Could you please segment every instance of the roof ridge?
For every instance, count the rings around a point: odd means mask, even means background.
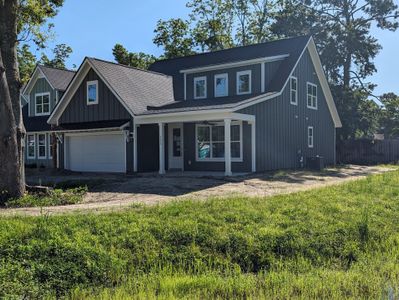
[[[154,71],[142,69],[139,68],[126,65],[115,62],[109,61],[106,60],[93,57],[86,57],[89,59],[98,61],[114,65],[130,69],[138,71],[140,71],[153,74],[156,75],[158,75],[166,77],[171,78],[172,76],[162,73]]]
[[[157,64],[155,63],[162,62],[176,60],[192,57],[204,55],[216,53],[230,50],[235,49],[240,49],[248,47],[253,47],[255,46],[269,44],[282,41],[298,39],[303,38],[309,38],[312,36],[310,35],[301,35],[299,36],[291,37],[287,37],[275,40],[268,41],[266,42],[256,43],[248,45],[236,46],[230,48],[213,51],[204,52],[178,57],[166,59],[162,59],[155,61],[152,65]]]
[[[64,69],[55,67],[46,66],[41,64],[37,64],[38,67],[52,69],[56,70],[69,72],[76,73],[76,71],[68,69]]]

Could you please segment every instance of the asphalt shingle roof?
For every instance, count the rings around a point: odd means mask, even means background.
[[[65,91],[72,79],[75,74],[75,71],[54,68],[38,65],[40,66],[38,66],[45,76],[50,83],[56,90]]]
[[[131,110],[135,114],[140,114],[147,111],[147,106],[161,106],[174,101],[173,92],[173,86],[172,77],[155,72],[142,70],[122,65],[93,58],[87,58],[92,65],[95,71],[102,75],[103,77],[116,93],[125,103]]]

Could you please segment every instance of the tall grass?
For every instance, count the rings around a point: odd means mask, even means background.
[[[293,298],[386,298],[399,296],[399,170],[342,185],[293,194],[264,198],[211,199],[203,202],[179,202],[157,207],[136,207],[123,212],[104,214],[80,214],[68,216],[17,217],[0,219],[0,298],[48,298],[65,297],[75,299],[166,299],[181,298],[185,299],[268,298],[282,299]]]

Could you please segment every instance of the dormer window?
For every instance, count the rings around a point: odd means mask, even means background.
[[[225,74],[221,74],[215,75],[215,97],[219,97],[228,96],[228,75],[226,72]]]
[[[237,72],[237,94],[240,95],[247,94],[251,93],[251,72],[252,71],[249,70],[245,71]]]
[[[98,104],[98,81],[96,80],[94,81],[88,81],[87,84],[87,105],[91,105]]]
[[[203,99],[207,97],[207,80],[205,76],[203,77],[195,77],[194,80],[194,99]]]
[[[36,116],[50,115],[50,93],[46,92],[48,93],[44,93],[36,94],[35,97],[35,110]]]

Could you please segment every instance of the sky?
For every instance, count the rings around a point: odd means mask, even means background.
[[[113,61],[112,49],[115,44],[119,43],[132,52],[143,52],[159,56],[163,50],[156,47],[152,41],[156,24],[159,19],[166,20],[172,18],[186,18],[189,12],[185,6],[186,0],[89,0],[65,0],[65,4],[60,10],[59,14],[51,21],[55,26],[54,30],[55,34],[54,39],[48,43],[48,49],[52,49],[57,44],[64,43],[72,47],[73,51],[67,63],[67,67],[79,66],[85,56],[90,56]],[[386,92],[394,92],[399,94],[399,30],[394,33],[373,28],[373,34],[379,41],[383,48],[375,60],[378,72],[368,80],[378,85],[374,93],[380,95]],[[40,57],[39,51],[36,56]]]

